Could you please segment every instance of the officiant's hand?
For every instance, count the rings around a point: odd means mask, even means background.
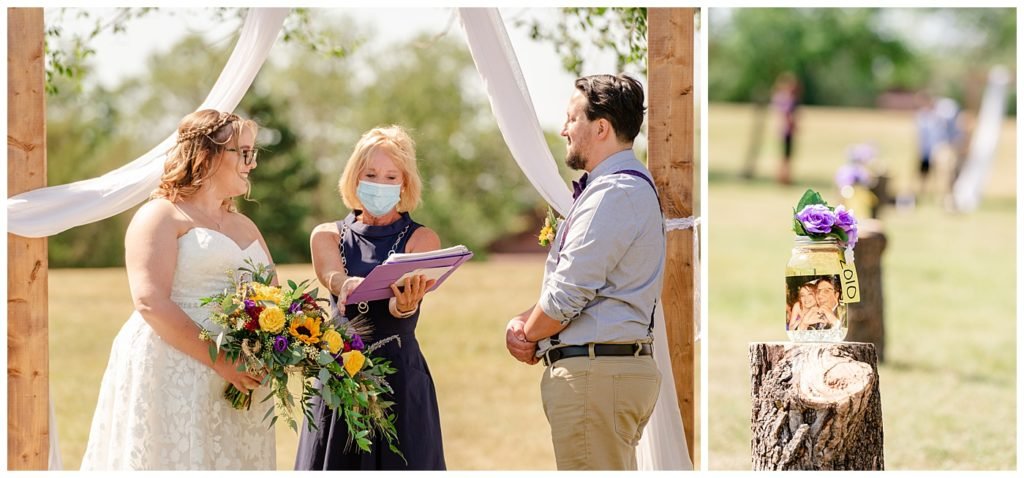
[[[396,307],[398,314],[406,314],[415,311],[426,292],[436,283],[436,279],[427,279],[423,274],[418,274],[406,279],[404,285],[400,287],[397,282],[391,285],[391,289],[395,296],[396,302]]]
[[[536,342],[531,342],[526,339],[524,328],[524,323],[517,317],[509,321],[506,328],[506,346],[510,354],[516,359],[529,365],[536,364],[539,360],[535,355],[537,348]]]
[[[349,294],[364,281],[364,277],[347,277],[341,285],[337,295],[339,304],[345,304]]]

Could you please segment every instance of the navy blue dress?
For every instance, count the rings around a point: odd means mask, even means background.
[[[354,443],[345,451],[348,436],[343,417],[338,416],[324,405],[317,395],[313,400],[313,415],[319,428],[311,433],[303,423],[295,465],[295,470],[445,470],[439,414],[434,383],[415,336],[419,310],[409,318],[399,319],[390,314],[387,300],[370,301],[368,315],[372,320],[375,335],[363,339],[368,345],[382,338],[398,335],[401,341],[391,341],[373,352],[374,356],[389,360],[398,371],[387,378],[394,391],[394,396],[384,396],[385,400],[393,401],[392,410],[396,415],[398,446],[408,463],[388,449],[386,442],[381,436],[374,439],[371,453],[362,452]],[[350,276],[364,277],[376,266],[383,262],[393,247],[396,252],[405,252],[406,245],[413,232],[421,226],[404,213],[397,222],[384,226],[372,226],[356,221],[357,210],[338,223],[339,232],[348,224],[348,229],[342,238],[346,263]],[[346,317],[353,318],[358,315],[357,304],[346,306]]]

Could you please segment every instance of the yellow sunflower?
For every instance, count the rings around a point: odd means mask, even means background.
[[[319,343],[321,334],[320,329],[321,322],[319,318],[313,318],[306,316],[301,316],[292,320],[289,328],[290,334],[298,340],[306,344],[310,345]]]

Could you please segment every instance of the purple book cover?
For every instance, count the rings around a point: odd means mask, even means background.
[[[376,267],[371,271],[360,285],[349,294],[345,304],[351,304],[391,298],[394,294],[389,286],[406,274],[419,269],[449,268],[428,291],[432,291],[439,287],[456,268],[473,256],[472,251],[465,254],[444,257],[423,259],[397,263],[383,264]]]

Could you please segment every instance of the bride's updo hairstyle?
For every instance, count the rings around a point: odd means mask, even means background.
[[[251,128],[255,134],[257,127],[256,123],[251,120],[243,119],[235,114],[208,109],[194,112],[184,117],[178,126],[176,143],[168,153],[158,189],[152,194],[150,198],[165,198],[172,202],[191,196],[200,188],[204,181],[216,171],[218,164],[216,160],[228,147],[238,148],[238,141],[243,128]],[[229,208],[233,209],[228,201]]]

